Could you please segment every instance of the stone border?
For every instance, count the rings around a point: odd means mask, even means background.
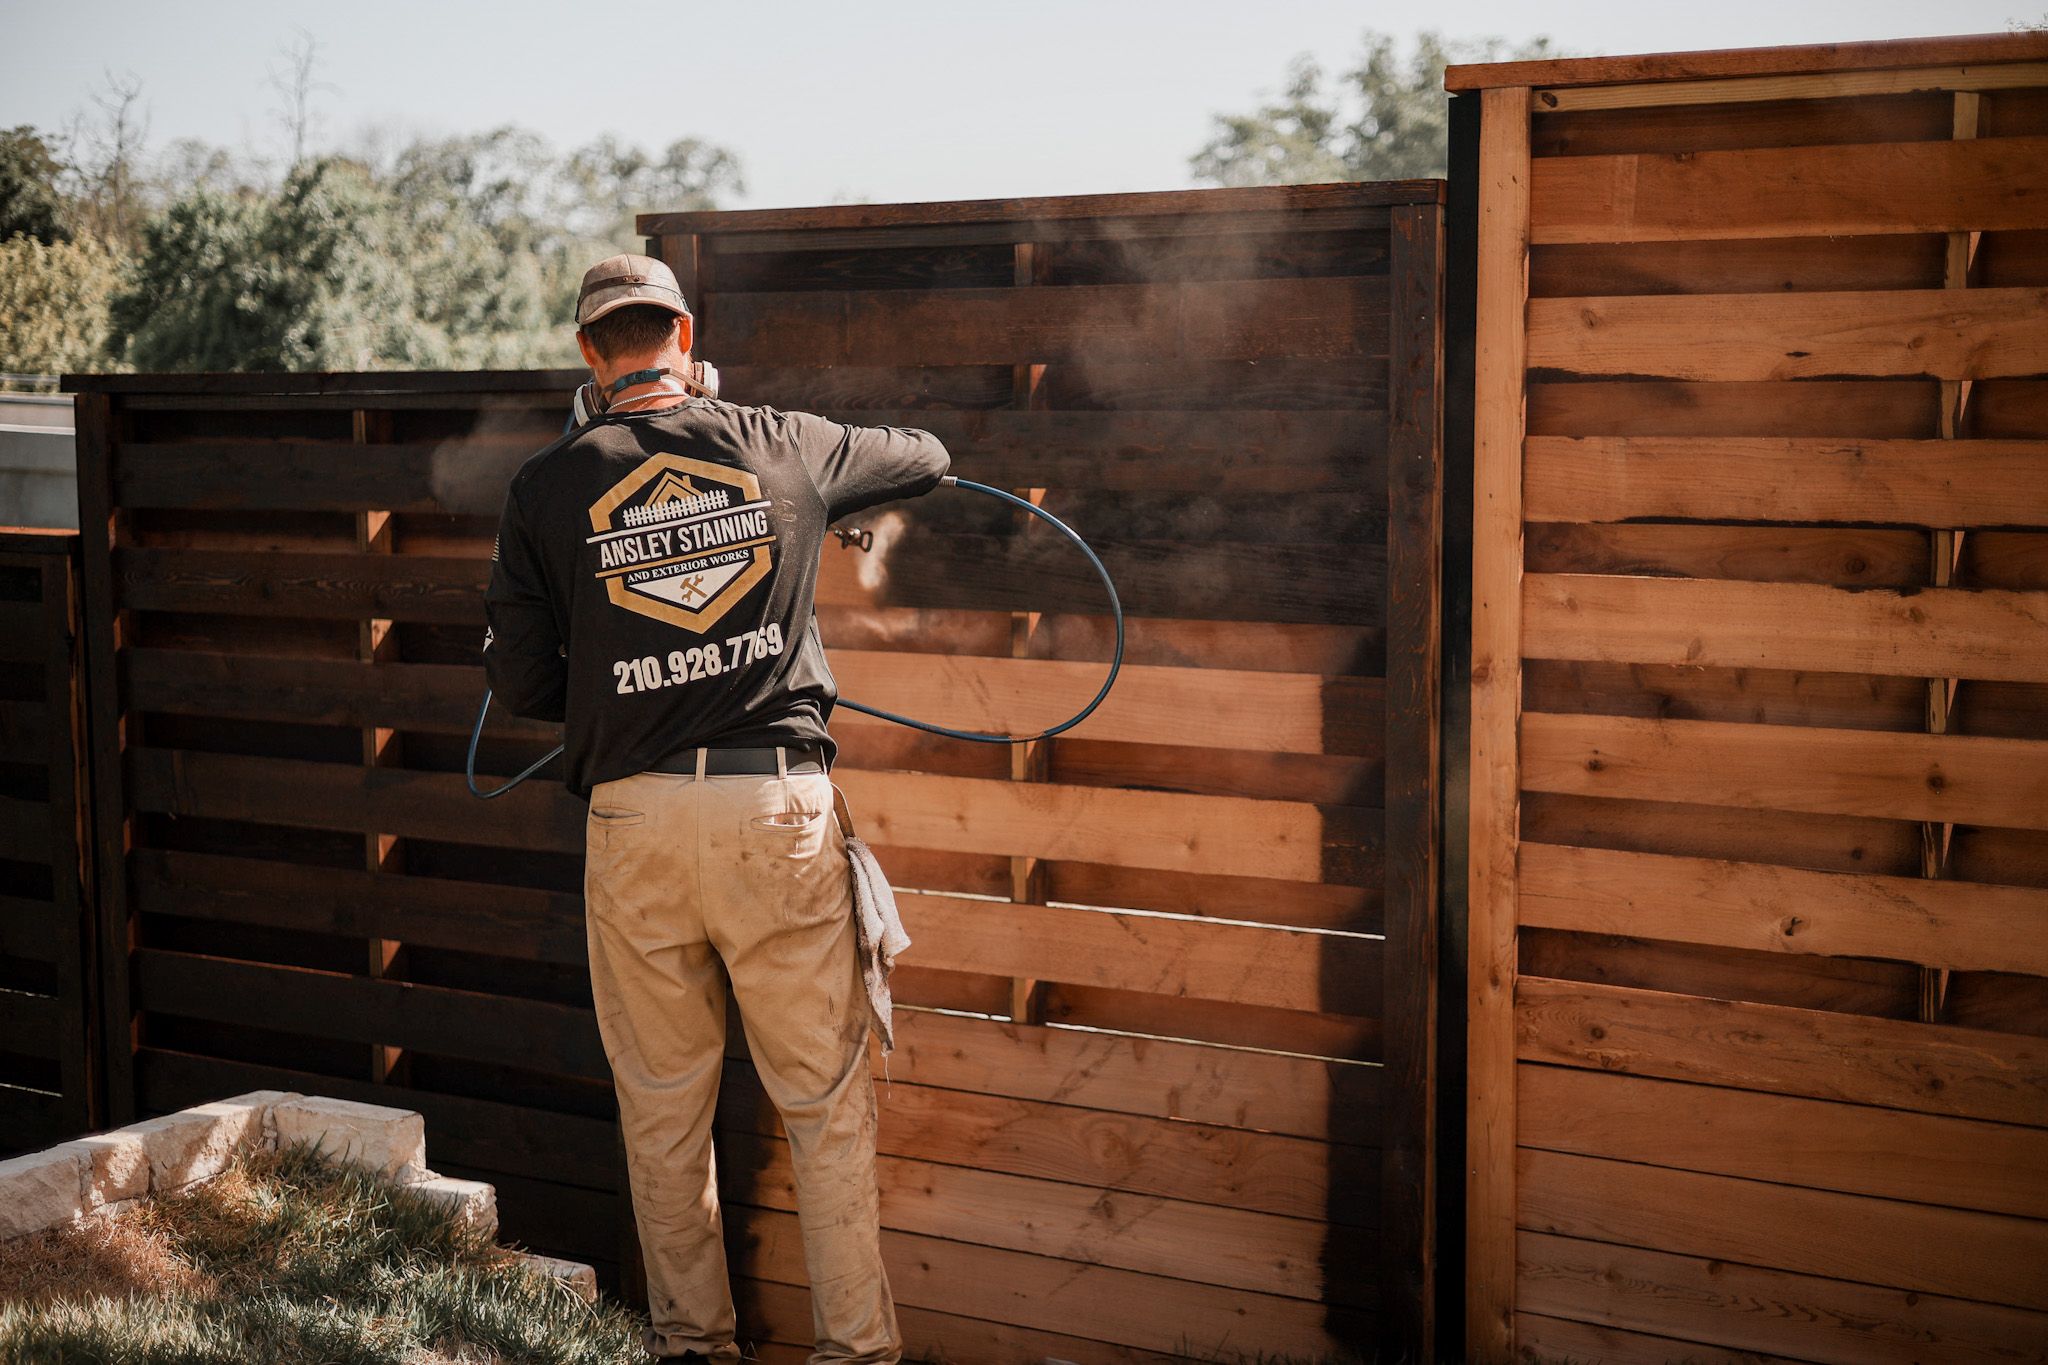
[[[304,1140],[337,1160],[369,1171],[450,1206],[461,1221],[495,1238],[498,1224],[495,1190],[492,1184],[438,1175],[426,1166],[424,1120],[417,1111],[291,1092],[261,1090],[190,1108],[0,1161],[0,1242],[120,1211],[147,1197],[180,1191],[221,1174],[238,1153]],[[589,1266],[528,1254],[523,1257],[532,1267],[563,1281],[588,1302],[596,1299],[595,1273]]]

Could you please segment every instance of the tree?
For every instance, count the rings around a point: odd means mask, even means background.
[[[328,159],[294,170],[275,200],[198,188],[150,222],[134,283],[113,301],[114,329],[128,359],[142,370],[337,370],[392,365],[431,368],[447,363],[447,338],[419,319],[409,245],[391,197],[355,165]]]
[[[1341,75],[1334,89],[1326,89],[1320,67],[1306,56],[1296,59],[1281,97],[1246,115],[1217,115],[1212,139],[1189,159],[1196,180],[1227,186],[1441,177],[1447,169],[1448,101],[1442,87],[1444,67],[1450,63],[1534,59],[1553,54],[1547,37],[1517,45],[1500,38],[1448,41],[1435,32],[1420,32],[1404,59],[1390,35],[1367,30],[1359,65]]]
[[[108,72],[103,89],[91,96],[93,110],[75,117],[67,134],[65,160],[73,189],[70,197],[79,230],[121,250],[132,252],[139,243],[148,208],[141,158],[148,136],[148,110],[143,103],[141,80],[131,73],[117,77]]]
[[[410,202],[359,163],[326,157],[293,170],[276,197],[198,187],[151,222],[134,282],[113,301],[114,333],[128,360],[141,369],[264,370],[515,367],[563,360],[569,341],[549,324],[540,259],[530,248],[505,249],[488,226],[465,213],[459,200],[419,194]]]
[[[273,112],[281,123],[290,142],[289,168],[297,168],[305,158],[307,146],[318,120],[313,104],[316,95],[323,92],[338,93],[338,88],[317,79],[315,73],[318,62],[318,43],[310,32],[299,28],[293,42],[287,45],[280,54],[282,65],[269,67],[269,84],[281,103]]]
[[[25,374],[51,374],[102,367],[105,363],[110,301],[120,272],[120,263],[95,239],[46,242],[24,232],[0,243],[0,371]]]
[[[570,154],[563,173],[577,200],[565,224],[584,239],[620,241],[622,249],[636,237],[633,218],[640,212],[697,210],[715,207],[715,196],[723,190],[741,191],[745,188],[738,160],[728,151],[693,138],[674,140],[658,157],[608,134]]]
[[[21,234],[45,244],[70,240],[71,233],[63,221],[63,200],[57,186],[63,169],[46,140],[31,127],[22,126],[0,132],[0,243]]]

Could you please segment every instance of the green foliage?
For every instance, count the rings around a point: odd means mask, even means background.
[[[718,193],[742,188],[733,154],[695,139],[679,139],[657,154],[608,136],[563,155],[534,133],[510,127],[450,138],[363,139],[355,156],[294,159],[281,178],[261,158],[185,138],[151,156],[139,81],[111,79],[59,139],[25,128],[0,132],[0,365],[7,369],[318,370],[564,366],[579,363],[570,325],[580,274],[598,258],[644,247],[632,226],[636,212],[713,207]],[[294,147],[302,147],[313,121],[313,52],[308,39],[276,82]],[[34,249],[73,238],[103,263],[97,272],[72,269],[73,257]]]
[[[458,202],[429,197],[410,203],[358,164],[328,158],[298,167],[274,198],[200,188],[174,203],[150,223],[133,285],[114,301],[115,338],[130,362],[145,370],[329,370],[516,366],[535,362],[545,325],[540,270],[530,253],[506,252]]]
[[[71,234],[63,222],[63,200],[56,186],[63,168],[44,138],[29,126],[0,131],[0,242],[22,234],[46,244],[68,240]]]
[[[103,367],[105,362],[110,300],[122,276],[123,263],[109,250],[91,238],[47,243],[24,233],[0,243],[0,371],[21,374],[52,374]]]
[[[1443,70],[1450,63],[1534,59],[1553,54],[1547,37],[1516,46],[1503,39],[1446,40],[1436,32],[1420,32],[1404,57],[1389,34],[1367,31],[1359,64],[1339,77],[1333,88],[1326,86],[1321,68],[1306,56],[1296,60],[1280,98],[1248,114],[1216,116],[1214,136],[1189,160],[1196,179],[1224,186],[1431,178],[1445,175],[1448,145],[1448,100],[1442,88]]]
[[[238,1365],[257,1360],[283,1365],[415,1365],[424,1360],[489,1360],[511,1365],[639,1365],[641,1319],[611,1304],[589,1307],[559,1282],[508,1260],[483,1235],[456,1221],[449,1208],[355,1170],[337,1167],[302,1147],[245,1156],[231,1173],[123,1216],[145,1220],[204,1288],[173,1294],[149,1283],[122,1297],[104,1293],[9,1302],[0,1292],[0,1359],[25,1365]]]

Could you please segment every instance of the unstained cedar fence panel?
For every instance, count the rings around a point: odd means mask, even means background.
[[[2031,1359],[2048,1333],[2048,1215],[2037,1175],[2048,1130],[2048,958],[2036,949],[2047,910],[2048,575],[2042,574],[2048,200],[2040,192],[2048,75],[2039,35],[1460,70],[1452,85],[1480,91],[1480,154],[1458,181],[1479,196],[1475,577],[1470,1352],[1477,1361]]]
[[[652,248],[675,263],[729,398],[938,432],[963,476],[1027,492],[1089,537],[1115,575],[1131,622],[1123,681],[1088,723],[1012,757],[839,714],[839,783],[897,885],[911,936],[880,1128],[885,1246],[911,1347],[969,1359],[1167,1360],[1224,1349],[1318,1355],[1431,1352],[1441,187],[1421,184],[651,218]],[[507,479],[560,426],[573,375],[129,376],[78,384],[93,639],[114,664],[95,680],[98,855],[110,871],[107,1021],[116,1119],[264,1085],[419,1107],[450,1170],[498,1181],[509,1235],[589,1261],[631,1294],[639,1268],[606,1066],[590,1011],[581,919],[582,807],[545,776],[486,808],[467,796],[459,770],[483,679],[477,655],[491,536]],[[1086,563],[1006,510],[944,494],[863,514],[873,551],[826,546],[819,623],[844,692],[957,726],[1026,731],[1055,721],[1093,692],[1112,643]],[[785,1141],[736,1030],[717,1126],[742,1325],[770,1357],[810,1341]],[[496,713],[484,726],[480,769],[508,775],[554,742],[554,728]]]

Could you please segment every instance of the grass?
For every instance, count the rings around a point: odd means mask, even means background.
[[[339,1167],[300,1145],[277,1152],[253,1151],[219,1177],[181,1194],[152,1199],[120,1213],[0,1245],[0,1361],[30,1365],[418,1365],[640,1365],[640,1320],[617,1305],[588,1306],[561,1282],[525,1267],[484,1235],[459,1225],[445,1207],[349,1168]]]

